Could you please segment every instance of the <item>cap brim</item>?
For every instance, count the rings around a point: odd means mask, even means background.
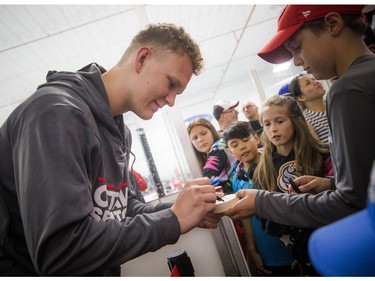
[[[371,12],[375,10],[375,5],[365,5],[362,11],[363,13],[367,13]]]
[[[317,271],[324,276],[375,276],[375,233],[369,215],[368,208],[338,221],[320,228],[313,233],[310,238],[308,247],[311,261]]]
[[[292,54],[287,50],[283,44],[304,24],[300,23],[295,25],[294,25],[279,31],[274,36],[258,53],[258,56],[268,62],[275,64],[284,63],[292,58]]]
[[[238,106],[239,105],[239,101],[232,103],[230,107],[230,108],[234,108]]]

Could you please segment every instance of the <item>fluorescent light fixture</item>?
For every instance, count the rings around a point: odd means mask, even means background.
[[[291,62],[288,62],[274,66],[272,71],[274,72],[272,73],[277,73],[283,71],[287,69],[291,66]]]

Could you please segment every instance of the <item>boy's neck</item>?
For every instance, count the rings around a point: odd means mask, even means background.
[[[354,61],[360,57],[367,55],[374,55],[366,46],[362,40],[358,39],[358,35],[355,35],[350,36],[346,37],[339,43],[341,48],[343,45],[345,49],[337,48],[340,52],[336,52],[337,62],[336,66],[337,76],[340,77],[344,75],[348,70]]]
[[[246,171],[250,169],[249,168],[253,165],[258,163],[259,161],[259,157],[260,159],[259,154],[258,156],[254,161],[250,162],[242,162],[244,167],[246,170]]]
[[[243,162],[244,167],[247,171],[254,162],[248,163],[250,162]]]

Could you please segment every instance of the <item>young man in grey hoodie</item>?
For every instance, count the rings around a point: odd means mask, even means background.
[[[143,254],[177,242],[180,236],[195,227],[216,228],[220,217],[212,214],[216,199],[215,190],[207,177],[189,181],[181,191],[173,204],[146,205],[138,201],[130,184],[128,170],[131,151],[131,136],[121,114],[131,111],[144,120],[151,119],[155,112],[164,106],[173,106],[177,95],[183,92],[193,74],[198,75],[204,65],[199,48],[183,28],[170,24],[153,24],[147,26],[136,35],[118,63],[107,71],[95,63],[89,65],[76,72],[49,72],[45,83],[13,112],[0,129],[0,275],[120,275],[120,265]]]

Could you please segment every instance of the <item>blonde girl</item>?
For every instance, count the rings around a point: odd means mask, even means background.
[[[325,172],[325,161],[329,156],[329,148],[325,145],[317,141],[311,134],[304,117],[300,109],[295,100],[291,97],[278,95],[270,98],[264,105],[261,111],[260,118],[265,133],[262,134],[263,152],[261,156],[260,161],[255,172],[255,176],[261,188],[266,190],[287,192],[289,184],[288,178],[295,178],[302,175],[324,176]],[[293,161],[293,165],[276,167],[278,157],[280,158],[285,157],[285,161]]]

